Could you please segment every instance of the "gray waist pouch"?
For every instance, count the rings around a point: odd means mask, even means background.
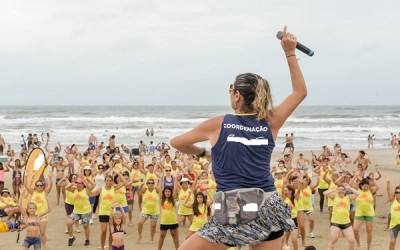
[[[226,224],[234,225],[247,223],[257,218],[258,212],[260,208],[264,203],[266,196],[265,194],[269,194],[258,188],[247,188],[243,189],[238,189],[224,192],[220,191],[214,195],[214,218],[219,221],[223,225],[228,225]]]

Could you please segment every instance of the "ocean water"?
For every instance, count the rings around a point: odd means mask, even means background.
[[[117,106],[110,107],[100,106],[0,106],[0,134],[4,137],[6,142],[17,148],[21,134],[36,133],[40,136],[42,132],[51,134],[51,144],[59,141],[65,146],[73,144],[86,145],[88,136],[92,133],[96,135],[99,141],[104,141],[107,145],[109,136],[116,135],[117,144],[125,144],[131,147],[136,147],[142,139],[147,145],[150,141],[159,142],[168,142],[173,137],[189,130],[208,118],[233,112],[228,106]],[[288,119],[280,131],[276,143],[278,149],[284,147],[285,133],[294,133],[295,138],[294,142],[296,147],[306,149],[320,149],[323,144],[332,147],[335,143],[341,144],[343,149],[365,149],[367,145],[367,136],[373,133],[375,137],[374,144],[375,148],[389,148],[390,133],[400,133],[400,106],[300,106]],[[155,133],[153,137],[147,137],[144,132],[148,129],[154,128]],[[206,142],[201,145],[210,147]]]

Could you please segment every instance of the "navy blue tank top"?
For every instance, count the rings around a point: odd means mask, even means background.
[[[260,188],[267,192],[275,191],[274,179],[270,172],[270,162],[273,149],[275,145],[269,125],[265,119],[257,120],[255,115],[225,115],[219,137],[211,151],[212,155],[212,168],[216,181],[218,191],[227,191],[240,188],[251,188],[255,187]]]

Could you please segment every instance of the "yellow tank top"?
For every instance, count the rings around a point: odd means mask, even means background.
[[[332,206],[333,210],[331,220],[332,223],[341,224],[346,224],[350,223],[350,213],[349,215],[350,207],[350,200],[348,196],[343,196],[345,197],[341,198],[337,195],[336,196],[333,200],[333,202]]]
[[[375,214],[373,206],[373,196],[371,192],[369,190],[365,192],[360,189],[357,191],[359,192],[359,196],[356,199],[356,211],[355,216],[374,216]]]
[[[276,191],[281,198],[282,196],[282,191],[283,183],[283,179],[275,179],[274,184],[276,188]]]
[[[161,217],[160,224],[163,225],[171,225],[176,224],[178,223],[174,205],[167,201],[165,201],[163,205],[162,203],[161,210]]]
[[[100,194],[100,198],[99,215],[105,215],[109,216],[111,211],[112,203],[114,200],[115,195],[115,191],[114,187],[112,187],[108,190],[107,191],[106,187],[103,187]]]
[[[212,197],[215,195],[217,189],[217,185],[215,181],[212,177],[209,177],[208,191],[211,198]]]
[[[118,169],[119,172],[122,173],[124,172],[124,165],[123,167],[122,163],[117,163],[114,165],[114,169]]]
[[[323,177],[324,177],[326,171],[323,170],[321,166],[319,177],[319,183],[318,188],[321,189],[327,189],[329,188],[329,184],[325,181]],[[331,179],[331,175],[329,172],[326,176],[327,179]]]
[[[293,204],[289,197],[286,197],[284,201],[291,207],[291,217],[292,219],[297,218],[297,209],[295,205],[295,204]],[[294,202],[296,203],[296,201]]]
[[[303,203],[301,209],[303,211],[313,211],[312,198],[312,191],[310,187],[308,185],[306,188],[302,190],[302,201]]]
[[[149,189],[146,189],[145,193],[143,195],[143,203],[142,212],[143,214],[152,215],[156,215],[160,214],[160,200],[159,195],[156,190],[156,189],[151,190],[153,191],[149,191]]]
[[[394,199],[393,203],[391,205],[390,211],[391,213],[390,228],[392,228],[400,224],[400,203],[396,200],[398,199]]]
[[[164,162],[164,166],[167,167],[172,167],[172,161],[168,162]]]
[[[73,192],[71,192],[67,190],[65,190],[66,192],[65,203],[66,203],[70,205],[74,205],[74,203]],[[74,188],[76,188],[75,185]]]
[[[91,213],[92,210],[90,204],[86,189],[81,189],[83,190],[79,191],[76,188],[73,194],[74,202],[74,208],[73,213],[78,214],[86,214]]]
[[[126,187],[124,186],[119,189],[115,191],[115,193],[114,202],[123,207],[125,207],[129,204],[127,204],[126,193]]]
[[[131,171],[131,175],[130,175],[133,180],[140,180],[137,182],[133,182],[132,185],[134,187],[139,187],[141,184],[142,174],[140,170],[138,169],[134,169]]]
[[[329,190],[336,189],[337,185],[332,181],[330,183]],[[333,206],[333,199],[329,198],[328,199],[328,206]],[[338,193],[336,192],[332,192],[336,194]]]
[[[301,191],[299,194],[299,198],[296,200],[295,198],[295,205],[297,209],[297,211],[303,211],[303,194]],[[295,189],[296,194],[298,191],[298,189]]]
[[[202,165],[199,163],[194,163],[193,165],[193,169],[194,171],[197,175],[198,176],[199,176],[202,170]]]
[[[37,208],[36,213],[37,214],[44,212],[48,209],[48,206],[47,201],[45,197],[46,196],[45,192],[40,192],[34,191],[32,195],[31,202],[35,203]],[[46,217],[49,215],[47,214],[45,217]]]
[[[189,190],[188,188],[185,192],[183,189],[180,189],[178,196],[179,202],[178,211],[178,215],[193,215],[193,209],[191,208],[189,208],[183,205],[185,202],[189,194]],[[194,201],[194,197],[192,193],[187,203],[188,204],[192,204]]]
[[[196,215],[194,216],[193,221],[189,229],[191,231],[195,232],[197,231],[204,226],[205,222],[206,224],[208,220],[207,216],[207,212],[206,205],[204,204],[199,204],[199,210],[200,214],[196,216]]]
[[[82,158],[81,161],[82,164],[80,165],[85,166],[90,166],[91,165],[89,161],[91,159],[88,158],[84,159],[86,158]]]
[[[0,209],[4,209],[7,205],[8,204],[3,203],[0,199]]]
[[[9,206],[15,206],[18,204],[10,197],[3,197],[4,202]]]

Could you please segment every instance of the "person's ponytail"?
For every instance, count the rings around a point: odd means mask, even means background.
[[[268,81],[260,77],[257,77],[258,82],[257,85],[255,92],[255,98],[252,104],[253,108],[253,109],[257,115],[257,120],[265,119],[269,120],[274,108],[273,105],[272,97]]]

